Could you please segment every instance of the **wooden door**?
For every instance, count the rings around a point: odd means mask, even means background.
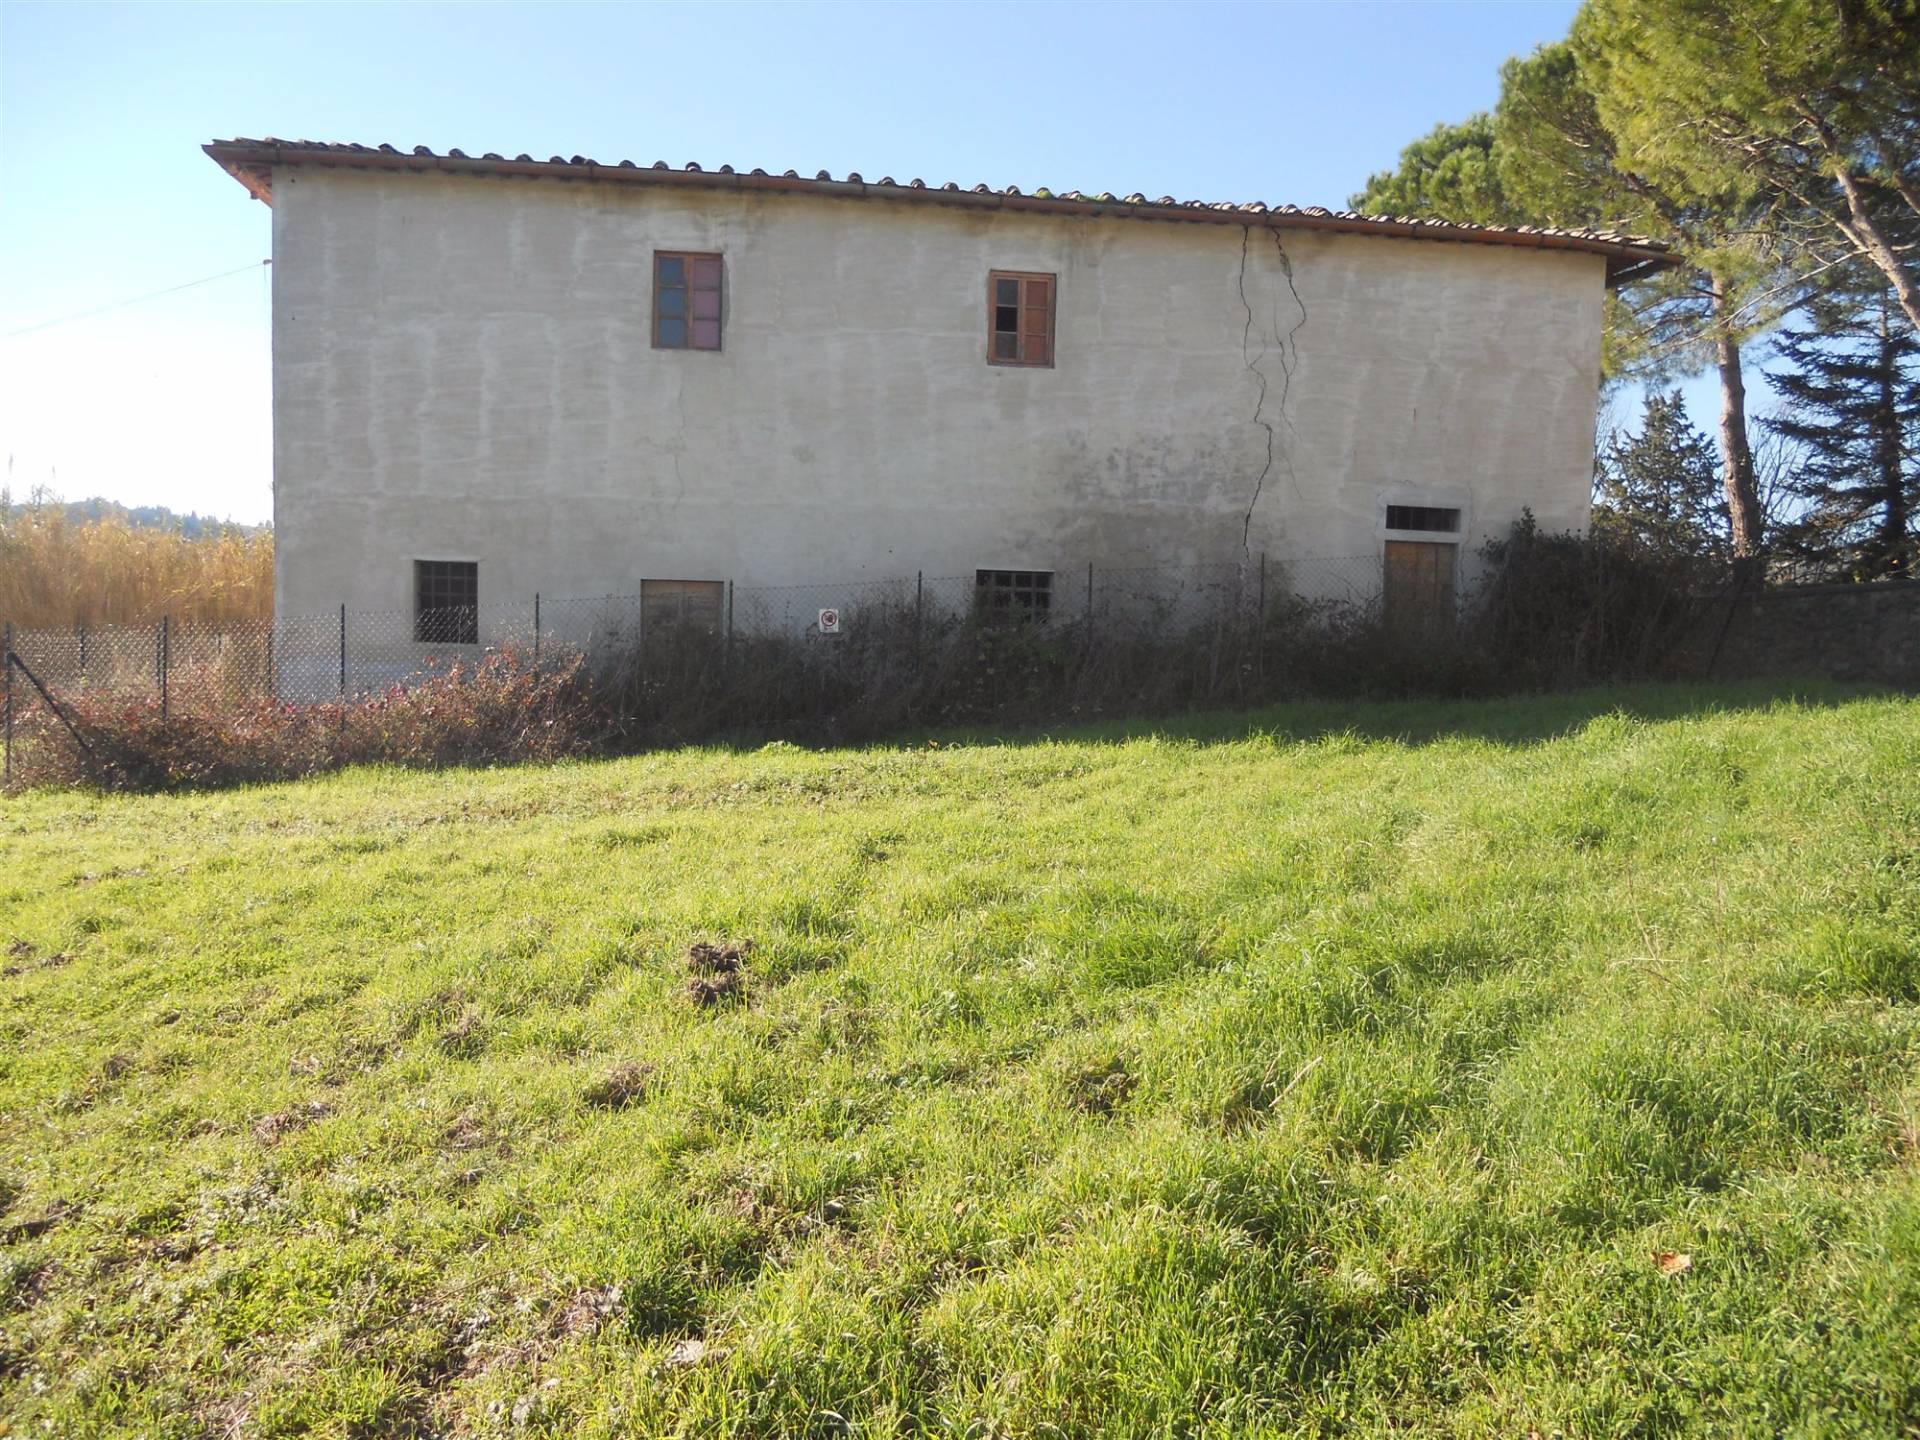
[[[643,580],[641,588],[643,633],[663,636],[669,632],[718,634],[722,625],[724,609],[724,582],[689,580]]]
[[[1454,610],[1454,576],[1457,545],[1448,543],[1389,540],[1385,542],[1384,609],[1387,622],[1397,628],[1426,628],[1451,622]]]

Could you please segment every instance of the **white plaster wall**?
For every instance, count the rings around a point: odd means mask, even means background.
[[[1530,507],[1549,529],[1585,524],[1593,450],[1604,261],[1590,254],[1286,232],[1291,288],[1271,234],[1228,226],[1043,217],[903,203],[531,180],[283,168],[273,176],[276,596],[281,615],[410,607],[414,557],[478,559],[484,605],[547,595],[634,593],[643,578],[727,578],[743,586],[967,574],[982,566],[1058,570],[1287,557],[1378,556],[1387,499],[1461,505],[1471,543]],[[653,250],[721,250],[727,259],[724,352],[654,351],[649,342]],[[986,272],[995,268],[1058,273],[1057,367],[1043,371],[986,364]],[[1275,463],[1253,500],[1267,446],[1250,359],[1266,374]]]

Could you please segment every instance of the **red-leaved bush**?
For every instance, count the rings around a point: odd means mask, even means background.
[[[170,790],[292,778],[366,762],[428,767],[549,760],[584,753],[595,744],[595,708],[580,691],[578,662],[536,668],[504,650],[416,683],[357,700],[299,704],[266,698],[205,713],[164,713],[157,699],[134,702],[95,697],[61,697],[61,707],[74,727],[72,733],[41,703],[22,705],[15,728],[15,784],[85,785],[120,790]]]

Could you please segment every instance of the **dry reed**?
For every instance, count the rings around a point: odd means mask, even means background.
[[[151,623],[166,615],[183,622],[226,624],[271,619],[273,591],[273,543],[271,533],[232,528],[196,538],[176,529],[137,526],[112,516],[97,520],[75,519],[60,502],[36,499],[16,508],[0,506],[0,618],[23,628],[40,628]]]

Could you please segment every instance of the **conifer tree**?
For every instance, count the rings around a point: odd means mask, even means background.
[[[1708,200],[1734,188],[1751,193],[1766,210],[1766,228],[1789,236],[1805,256],[1825,262],[1852,257],[1872,266],[1893,291],[1910,324],[1920,328],[1920,4],[1920,0],[1586,0],[1573,26],[1573,43],[1589,76],[1604,120],[1630,164],[1667,189]]]
[[[1730,552],[1730,525],[1715,446],[1690,420],[1678,389],[1668,393],[1648,393],[1640,433],[1616,431],[1602,451],[1597,468],[1591,527],[1594,532],[1631,540],[1668,557],[1724,558]]]
[[[1765,422],[1776,433],[1798,445],[1800,459],[1787,479],[1787,491],[1801,508],[1780,530],[1780,545],[1791,553],[1844,568],[1860,579],[1920,573],[1916,550],[1916,522],[1920,522],[1920,343],[1888,286],[1828,292],[1807,306],[1803,322],[1778,336],[1778,350],[1787,367],[1768,377],[1785,402],[1784,413]]]
[[[1502,188],[1494,151],[1494,127],[1491,115],[1481,111],[1456,124],[1442,123],[1403,149],[1397,167],[1370,175],[1365,189],[1351,196],[1349,204],[1362,213],[1440,218],[1467,224],[1523,224],[1530,218],[1509,203]]]
[[[1375,175],[1351,203],[1358,209],[1432,214],[1454,220],[1611,228],[1652,235],[1674,246],[1678,267],[1631,280],[1608,297],[1603,365],[1606,375],[1654,382],[1711,367],[1719,380],[1722,477],[1736,554],[1757,555],[1764,542],[1765,516],[1749,440],[1742,348],[1746,340],[1772,323],[1793,292],[1774,247],[1752,226],[1753,189],[1732,179],[1712,196],[1679,193],[1633,168],[1601,113],[1586,67],[1573,46],[1562,41],[1506,63],[1496,110],[1432,132],[1403,151],[1398,169]]]

